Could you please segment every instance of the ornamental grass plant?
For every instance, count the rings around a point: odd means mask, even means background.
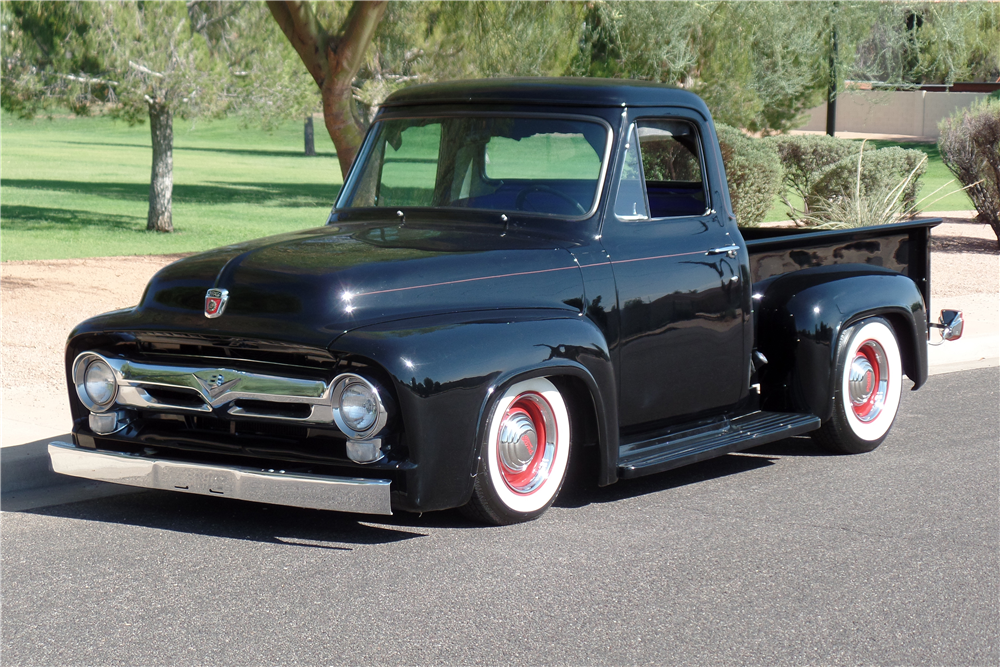
[[[855,160],[854,188],[818,202],[814,212],[802,217],[803,224],[820,229],[841,229],[885,225],[914,218],[921,204],[943,190],[954,181],[949,181],[918,201],[909,201],[916,196],[915,181],[926,168],[927,157],[923,154],[907,175],[897,183],[883,179],[871,179],[866,185],[864,168],[870,156],[878,153],[864,151],[864,141]],[[966,188],[959,188],[931,200],[930,205]]]
[[[781,198],[787,209],[787,215],[799,224],[810,225],[816,220],[823,220],[826,213],[846,198],[856,199],[862,197],[874,203],[881,202],[904,180],[905,185],[900,193],[899,202],[902,210],[915,210],[917,196],[926,167],[927,156],[921,151],[893,146],[880,148],[866,141],[861,142],[820,135],[783,135],[765,138],[765,142],[774,146],[780,156],[784,170]],[[801,209],[793,204],[791,194],[802,202]],[[863,158],[859,172],[859,158]]]
[[[915,211],[920,180],[926,169],[927,156],[923,152],[894,147],[867,150],[867,141],[863,141],[860,146],[854,141],[853,153],[822,169],[810,188],[805,199],[809,210],[819,212],[845,198],[867,198],[877,203],[889,196],[890,201],[897,201],[902,211]]]

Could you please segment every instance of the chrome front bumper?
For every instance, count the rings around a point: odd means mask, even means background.
[[[80,448],[65,442],[53,441],[47,446],[53,469],[57,473],[90,479],[151,489],[176,491],[297,507],[370,514],[390,515],[390,480],[337,477],[269,471],[248,468],[220,466],[155,459],[109,451]]]

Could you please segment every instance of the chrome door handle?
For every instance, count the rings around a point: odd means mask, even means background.
[[[706,252],[706,255],[713,255],[726,254],[730,258],[735,258],[739,249],[739,245],[732,245],[711,249]]]

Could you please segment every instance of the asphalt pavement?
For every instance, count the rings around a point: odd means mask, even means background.
[[[793,439],[681,469],[600,489],[572,489],[538,522],[503,528],[474,527],[454,512],[374,518],[158,492],[143,493],[2,513],[2,660],[4,665],[355,664],[580,664],[785,665],[818,664],[997,665],[1000,661],[1000,455],[1000,373],[990,368],[936,375],[919,392],[906,392],[893,433],[876,452],[857,456],[827,456],[806,438]]]

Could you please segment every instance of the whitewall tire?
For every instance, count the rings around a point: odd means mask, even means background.
[[[570,444],[570,421],[565,401],[557,388],[546,378],[535,378],[516,383],[508,388],[492,406],[481,451],[472,499],[466,507],[467,513],[477,519],[500,525],[527,521],[538,517],[553,503],[564,482],[568,465]]]
[[[889,432],[899,408],[902,384],[902,366],[899,346],[892,329],[884,319],[875,318],[862,321],[845,331],[840,340],[836,367],[833,415],[814,435],[814,440],[831,450],[841,453],[861,453],[871,451],[880,445]]]

